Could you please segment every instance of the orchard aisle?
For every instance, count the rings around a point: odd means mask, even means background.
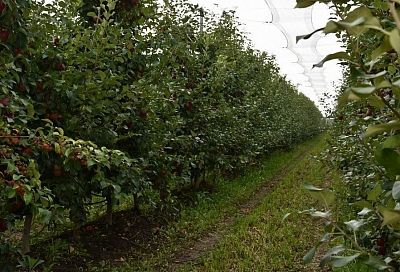
[[[172,236],[169,242],[146,257],[133,260],[128,260],[126,264],[113,271],[321,271],[316,264],[305,266],[302,262],[302,258],[321,234],[318,230],[318,222],[302,215],[296,213],[316,205],[301,186],[306,182],[318,184],[329,182],[336,176],[313,158],[324,148],[324,138],[320,137],[304,144],[289,152],[277,154],[265,162],[261,170],[257,170],[247,175],[243,179],[254,188],[239,188],[247,186],[233,183],[234,192],[226,192],[224,197],[220,199],[218,194],[204,206],[200,204],[199,208],[190,209],[176,225],[163,232]],[[285,213],[294,213],[286,221],[282,222]],[[200,216],[204,217],[200,223],[192,220]],[[207,209],[207,205],[214,205],[213,210]],[[234,208],[226,210],[227,205]],[[239,193],[244,190],[244,197]],[[176,237],[173,233],[180,233]]]

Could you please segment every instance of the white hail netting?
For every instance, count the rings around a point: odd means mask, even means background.
[[[317,103],[325,92],[330,92],[334,89],[333,82],[338,81],[341,77],[341,70],[336,62],[326,63],[323,68],[317,68],[311,69],[313,65],[321,61],[326,55],[340,50],[340,46],[334,36],[325,36],[318,34],[307,40],[301,40],[296,45],[296,36],[307,34],[325,25],[330,15],[328,8],[324,5],[318,5],[305,9],[294,9],[296,2],[295,0],[190,0],[190,2],[195,3],[217,14],[221,14],[225,10],[235,10],[239,21],[242,23],[242,30],[246,33],[257,49],[268,52],[276,56],[277,61],[282,71],[300,90]]]

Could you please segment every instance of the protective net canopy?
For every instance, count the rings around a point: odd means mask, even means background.
[[[341,45],[333,35],[329,36],[319,33],[306,40],[301,40],[296,43],[296,36],[308,34],[325,25],[330,15],[328,7],[322,4],[303,9],[295,9],[296,0],[252,0],[248,1],[238,0],[190,0],[217,14],[221,14],[223,11],[234,10],[238,20],[241,24],[241,30],[245,32],[256,48],[276,56],[277,62],[282,71],[293,84],[298,86],[298,89],[318,104],[324,93],[329,93],[333,91],[335,82],[339,81],[342,75],[341,67],[335,62],[328,62],[321,68],[312,68],[328,54],[341,51]]]

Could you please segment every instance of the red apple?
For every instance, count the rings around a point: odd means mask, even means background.
[[[4,232],[8,229],[8,225],[7,221],[3,218],[0,218],[0,233],[3,232]]]
[[[58,63],[55,65],[55,69],[58,71],[64,71],[66,67],[65,66],[63,63]]]
[[[8,106],[10,101],[11,100],[7,97],[0,99],[0,105],[2,105],[4,107]]]
[[[4,116],[10,119],[14,119],[15,117],[15,115],[11,112],[6,112],[5,111]]]
[[[7,7],[3,0],[0,0],[0,13],[6,12],[5,11]]]
[[[24,93],[26,89],[24,83],[21,81],[20,81],[17,86],[17,88],[18,92],[23,93]]]
[[[97,228],[94,226],[89,225],[85,227],[84,226],[84,231],[87,232],[92,232],[96,230]]]
[[[52,146],[47,143],[42,143],[40,147],[43,148],[41,149],[47,152],[51,152],[53,150]]]
[[[129,122],[127,122],[125,126],[126,126],[126,129],[132,129],[133,128],[133,124],[130,120]]]
[[[3,29],[1,30],[0,31],[0,41],[4,43],[6,43],[8,41],[10,33],[8,30],[4,29]]]
[[[18,137],[10,137],[8,140],[11,145],[18,145],[20,141]]]
[[[141,119],[147,119],[147,112],[143,109],[142,108],[139,112],[139,115]]]
[[[38,92],[42,92],[44,90],[44,86],[43,82],[39,81],[36,83],[36,89]]]
[[[135,6],[139,5],[140,4],[140,0],[129,0],[130,4],[130,5]]]
[[[2,0],[0,0],[0,14],[1,14],[6,11],[7,6],[6,5]]]
[[[187,101],[189,102],[186,102],[184,106],[186,110],[190,112],[191,111],[193,110],[193,103],[191,101]]]
[[[23,51],[21,48],[15,48],[14,50],[14,54],[17,56],[22,55]]]
[[[86,167],[88,166],[88,163],[86,159],[82,158],[81,160],[80,158],[80,162],[81,166]]]
[[[378,253],[383,256],[384,256],[386,252],[386,248],[385,246],[386,244],[385,239],[381,238],[379,238],[376,242],[378,250]]]
[[[60,41],[59,37],[55,37],[53,40],[53,44],[56,46],[58,46],[60,43]]]
[[[53,176],[58,177],[62,176],[62,167],[58,165],[53,165],[53,171],[52,169]]]
[[[22,153],[26,155],[32,155],[33,153],[33,152],[32,148],[29,147],[25,147],[22,149]]]
[[[55,121],[59,121],[62,117],[62,115],[56,112],[55,113],[51,113],[47,115],[47,118],[52,121],[55,122]]]
[[[19,164],[18,166],[17,164],[17,167],[21,175],[22,174],[24,176],[28,176],[28,170],[27,166],[23,164]]]

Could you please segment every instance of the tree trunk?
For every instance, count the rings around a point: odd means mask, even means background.
[[[203,172],[203,176],[202,181],[203,185],[206,184],[206,168],[204,165]]]
[[[73,231],[73,240],[78,241],[80,238],[80,230],[78,226],[77,225]]]
[[[33,218],[33,214],[31,213],[25,216],[23,233],[22,242],[22,253],[25,254],[29,253],[30,251],[30,235],[32,224]]]
[[[109,191],[106,198],[107,204],[106,217],[106,221],[107,225],[112,226],[113,222],[113,202],[112,193],[110,189],[110,193]]]
[[[140,209],[139,202],[139,198],[138,196],[134,196],[134,202],[133,211],[135,215],[140,215]]]

